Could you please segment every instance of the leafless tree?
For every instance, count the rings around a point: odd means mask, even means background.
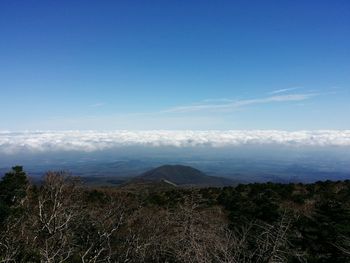
[[[256,243],[258,248],[257,253],[257,262],[277,263],[287,262],[287,256],[289,251],[287,250],[288,244],[288,239],[287,234],[290,227],[291,222],[284,213],[282,217],[276,224],[259,223],[258,228],[262,229],[260,234],[257,238]]]
[[[15,231],[18,226],[18,222],[11,223],[7,222],[7,223],[4,230],[2,231],[0,239],[0,262],[3,263],[16,262],[15,260],[16,256],[19,252],[20,247],[19,246],[19,241],[18,236],[14,235]]]
[[[165,209],[156,209],[148,207],[138,207],[134,214],[128,218],[126,229],[126,237],[123,249],[125,252],[122,259],[126,261],[137,262],[151,261],[154,262],[162,262],[162,258],[166,253],[166,237],[169,230],[169,212]]]
[[[226,230],[226,237],[222,238],[221,242],[217,243],[217,251],[215,257],[217,262],[234,263],[238,262],[247,263],[251,263],[255,262],[260,263],[275,263],[288,262],[288,258],[291,256],[298,258],[302,263],[303,255],[297,251],[293,249],[288,239],[288,235],[291,228],[292,219],[285,212],[275,224],[269,224],[262,222],[248,222],[242,226],[234,228],[235,229]]]
[[[226,227],[221,234],[219,241],[215,245],[215,253],[214,251],[213,256],[216,262],[225,263],[248,263],[252,262],[252,258],[253,256],[249,249],[249,243],[251,238],[252,232],[253,224],[254,223],[250,222],[236,227],[233,229],[229,229],[226,225]]]
[[[78,245],[79,249],[78,253],[83,263],[108,262],[113,262],[117,249],[112,247],[112,240],[117,238],[118,232],[125,222],[126,206],[126,200],[122,197],[111,194],[108,194],[103,204],[98,207],[94,207],[94,209],[86,209],[82,212],[78,231],[81,239]]]
[[[200,197],[195,192],[186,198],[183,204],[181,204],[171,212],[169,223],[169,233],[166,238],[168,241],[168,250],[172,258],[179,262],[212,262],[215,251],[216,244],[220,241],[223,230],[226,225],[225,218],[220,207],[205,207],[205,205],[201,204]]]
[[[350,258],[350,237],[346,236],[342,236],[339,240],[335,245],[344,255]]]
[[[48,172],[45,177],[37,198],[37,204],[34,211],[31,211],[35,214],[31,217],[31,226],[33,230],[34,237],[33,241],[37,247],[41,257],[41,262],[66,262],[68,258],[72,255],[74,249],[73,238],[73,231],[74,221],[79,217],[80,199],[80,193],[77,180],[71,177],[66,172]]]
[[[291,229],[292,219],[287,213],[283,213],[281,217],[277,222],[269,224],[261,221],[243,222],[236,226],[229,225],[227,214],[221,206],[206,205],[198,191],[194,190],[185,196],[184,201],[170,207],[165,207],[142,203],[136,198],[128,199],[128,194],[117,190],[99,189],[98,193],[103,196],[97,201],[90,201],[87,197],[90,190],[82,188],[76,180],[63,172],[49,172],[45,177],[42,185],[32,192],[21,204],[24,211],[20,217],[9,218],[0,238],[0,263],[16,262],[16,258],[23,246],[35,252],[42,262],[52,263],[69,262],[73,259],[83,263],[114,262],[169,262],[202,263],[216,262],[221,263],[276,263],[287,262],[291,254],[298,255],[292,248],[288,240]],[[350,240],[345,238],[343,243],[339,247],[343,252],[350,255]]]
[[[18,201],[14,207],[12,207],[13,210],[20,211],[14,215],[10,215],[5,221],[1,228],[0,235],[0,263],[16,262],[16,257],[21,251],[23,245],[28,244],[28,240],[25,226],[23,223],[27,220],[28,200],[27,195],[25,197]],[[29,186],[26,191],[29,193]]]

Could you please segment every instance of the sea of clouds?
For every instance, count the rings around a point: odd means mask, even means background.
[[[37,153],[61,151],[76,151],[89,152],[105,150],[121,147],[134,146],[157,147],[169,146],[172,147],[198,147],[202,146],[211,147],[235,147],[247,145],[276,145],[296,147],[304,146],[325,147],[329,146],[344,147],[350,147],[350,130],[330,130],[308,131],[295,131],[291,132],[287,131],[271,130],[241,130],[219,131],[168,131],[164,130],[142,131],[123,131],[40,131],[12,132],[4,131],[0,132],[0,154],[14,154],[24,152],[30,152]]]

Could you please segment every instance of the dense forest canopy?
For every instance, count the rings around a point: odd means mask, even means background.
[[[152,188],[132,190],[114,187],[86,187],[78,179],[64,172],[48,172],[40,185],[32,184],[21,166],[16,166],[2,177],[0,184],[0,262],[336,262],[350,262],[350,181],[328,181],[311,184],[282,184],[272,183],[239,185],[235,187],[211,188]]]

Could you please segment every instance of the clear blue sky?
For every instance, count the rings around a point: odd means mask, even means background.
[[[311,129],[350,129],[350,1],[345,0],[235,1],[198,1],[193,0],[161,1],[28,1],[4,0],[0,3],[0,130],[92,129],[96,130],[119,129],[274,129],[290,130]]]

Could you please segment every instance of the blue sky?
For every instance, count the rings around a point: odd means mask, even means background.
[[[151,129],[199,129],[203,130],[252,129],[303,130],[326,129],[350,129],[350,2],[345,0],[327,1],[318,0],[276,1],[49,1],[24,1],[6,0],[0,2],[0,130],[55,130],[88,129],[99,130],[122,129],[138,130]]]

